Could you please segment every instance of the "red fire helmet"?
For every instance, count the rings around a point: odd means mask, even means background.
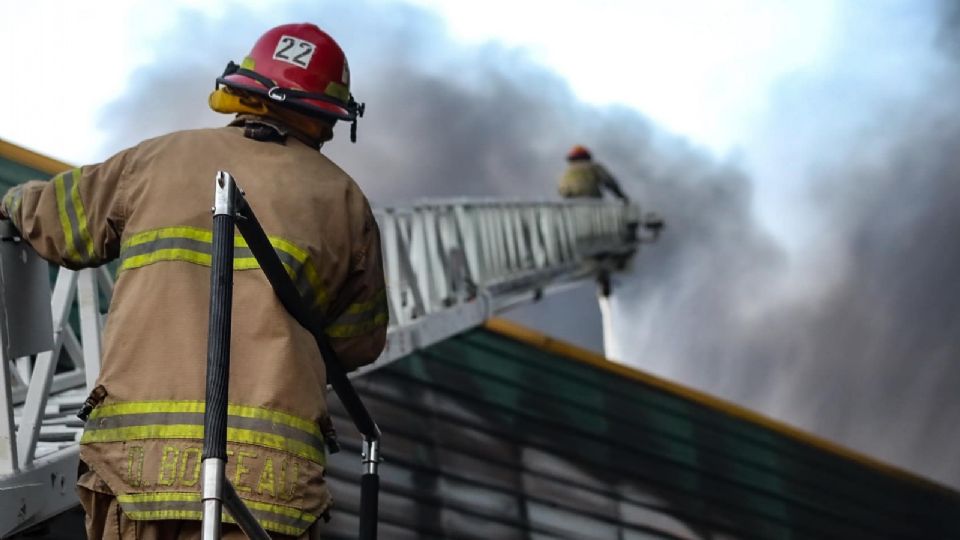
[[[583,160],[587,160],[592,159],[592,155],[586,147],[580,145],[576,145],[568,152],[566,158],[568,161]]]
[[[265,96],[278,103],[307,114],[354,122],[364,111],[364,105],[356,102],[350,92],[350,72],[344,52],[332,37],[311,23],[281,25],[269,30],[258,39],[251,51],[239,65],[231,61],[216,83]]]

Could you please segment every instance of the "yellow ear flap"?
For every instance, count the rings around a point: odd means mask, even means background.
[[[213,111],[226,114],[244,113],[265,116],[268,112],[267,106],[259,100],[255,99],[243,99],[239,96],[228,92],[225,89],[221,88],[212,92],[208,98],[208,104]]]

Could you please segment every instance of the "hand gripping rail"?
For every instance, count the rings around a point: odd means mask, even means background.
[[[375,540],[377,536],[377,519],[379,480],[378,472],[380,431],[354,389],[325,334],[326,322],[306,308],[241,190],[228,172],[219,171],[217,175],[213,222],[213,253],[211,275],[211,294],[203,462],[203,513],[202,540],[219,540],[223,505],[228,510],[248,537],[255,539],[269,538],[224,475],[226,452],[227,393],[229,376],[230,332],[231,328],[234,227],[241,233],[282,304],[291,315],[314,336],[326,367],[328,380],[363,437],[364,444],[363,459],[364,472],[361,479],[361,494],[359,539]]]

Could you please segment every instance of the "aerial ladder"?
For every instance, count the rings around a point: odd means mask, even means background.
[[[484,323],[488,318],[514,307],[589,281],[597,281],[609,293],[609,275],[625,270],[644,237],[654,237],[663,223],[655,217],[643,220],[638,206],[592,199],[561,201],[513,201],[467,198],[451,200],[429,200],[405,206],[376,208],[375,215],[381,231],[390,315],[387,346],[377,361],[350,374],[359,378],[415,351]],[[78,504],[74,490],[83,422],[76,416],[99,375],[102,333],[114,280],[106,267],[76,271],[59,269],[52,290],[26,286],[27,281],[40,279],[49,284],[46,264],[38,260],[26,244],[18,241],[13,230],[2,230],[0,244],[0,538],[28,529]]]

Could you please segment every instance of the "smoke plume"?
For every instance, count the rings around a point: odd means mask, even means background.
[[[954,427],[960,422],[960,404],[954,390],[960,382],[960,301],[955,284],[960,265],[960,246],[953,237],[960,226],[960,159],[954,151],[960,139],[958,100],[957,10],[945,18],[935,4],[887,4],[875,12],[849,8],[842,13],[840,42],[829,65],[819,72],[798,74],[783,83],[772,98],[771,114],[759,135],[763,151],[777,161],[778,174],[800,178],[792,213],[803,216],[805,243],[791,252],[790,264],[765,264],[731,243],[711,243],[688,251],[690,239],[683,236],[679,250],[690,258],[677,267],[652,248],[638,278],[630,279],[618,301],[620,335],[646,334],[621,345],[620,355],[667,375],[786,420],[834,440],[956,486],[960,485],[959,440]],[[718,257],[737,253],[745,268],[732,269]]]
[[[957,91],[958,10],[905,18],[894,4],[884,4],[863,21],[852,7],[841,25],[834,72],[798,74],[775,91],[769,123],[759,129],[760,152],[801,155],[783,165],[804,182],[795,215],[806,215],[812,241],[796,250],[782,247],[759,223],[754,212],[755,183],[738,161],[717,159],[653,125],[639,113],[626,108],[589,106],[578,101],[562,79],[534,63],[523,52],[496,45],[470,47],[454,44],[437,18],[416,8],[355,2],[347,6],[274,7],[269,14],[234,9],[219,19],[186,10],[158,47],[155,61],[132,74],[128,93],[103,111],[103,127],[113,134],[105,150],[114,151],[148,137],[177,129],[224,124],[228,118],[207,111],[206,97],[227,60],[240,60],[254,39],[269,26],[294,20],[314,21],[335,36],[350,56],[355,94],[369,105],[355,145],[350,145],[343,125],[325,151],[352,174],[376,204],[395,204],[424,197],[455,196],[545,197],[554,195],[566,148],[584,142],[618,176],[633,199],[667,217],[668,229],[659,244],[644,247],[631,274],[619,280],[615,299],[619,359],[757,409],[874,455],[960,487],[960,437],[954,428],[960,421],[960,362],[960,296],[952,285],[960,273],[960,245],[951,237],[960,227],[960,161],[955,150],[960,137]],[[582,290],[572,299],[551,300],[551,310],[527,308],[518,316],[550,330],[580,328],[576,340],[597,343],[599,327],[583,329],[581,303],[592,293]],[[892,78],[883,61],[894,47],[880,35],[903,29],[922,61]],[[877,84],[906,84],[907,88],[887,91]],[[196,43],[210,44],[197,54]]]

